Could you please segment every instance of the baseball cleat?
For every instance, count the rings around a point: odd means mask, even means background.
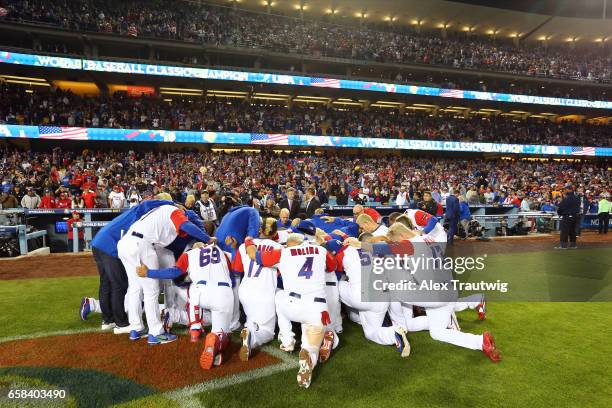
[[[288,345],[284,345],[281,341],[280,348],[281,350],[290,353],[294,351],[295,347],[295,340],[293,339]]]
[[[161,319],[164,331],[164,332],[169,333],[172,327],[172,322],[170,319],[170,314],[168,310],[166,309],[162,309],[160,316],[160,321]]]
[[[299,386],[304,388],[308,388],[311,382],[313,367],[309,352],[305,349],[301,349],[299,355],[299,370],[297,376],[297,381]]]
[[[190,341],[193,343],[195,343],[199,341],[201,337],[202,333],[203,332],[199,329],[194,329],[190,330]]]
[[[248,361],[250,356],[251,350],[251,346],[252,336],[250,331],[246,327],[241,330],[240,336],[242,340],[242,345],[240,350],[239,355],[241,361]]]
[[[200,365],[202,369],[207,370],[211,369],[214,364],[217,355],[219,350],[220,344],[219,338],[216,334],[211,332],[212,333],[208,333],[205,339],[203,352],[200,357]]]
[[[149,334],[148,336],[147,343],[150,345],[154,345],[165,344],[177,340],[177,336],[173,334],[169,333],[163,333],[161,334],[156,336]]]
[[[131,332],[131,328],[128,324],[128,326],[120,327],[118,326],[114,327],[113,332],[115,334],[130,334]]]
[[[85,321],[86,320],[88,315],[91,311],[91,309],[88,298],[87,297],[83,297],[80,304],[80,316],[83,321]]]
[[[488,332],[483,332],[483,338],[482,351],[491,361],[495,362],[499,362],[501,359],[501,355],[499,350],[497,349],[493,335]]]
[[[485,320],[486,318],[486,302],[483,295],[483,297],[480,303],[477,305],[476,310],[477,311],[479,320]]]
[[[396,348],[402,357],[405,358],[410,355],[410,344],[407,338],[407,334],[405,329],[401,327],[397,327],[395,330]]]
[[[115,328],[116,326],[116,324],[114,323],[105,323],[103,322],[101,326],[101,330],[103,331],[107,331]]]
[[[323,341],[319,353],[319,361],[322,363],[326,362],[329,358],[331,354],[334,343],[335,335],[333,330],[327,330],[324,334]]]
[[[135,341],[138,340],[143,337],[147,336],[147,332],[144,330],[139,330],[141,331],[135,330],[131,330],[129,333],[129,338],[131,341]]]

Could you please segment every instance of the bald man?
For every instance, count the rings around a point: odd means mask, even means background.
[[[366,214],[362,214],[357,217],[356,222],[360,228],[360,232],[364,232],[372,234],[374,237],[383,236],[387,235],[388,229],[385,225],[381,225],[376,222],[370,215]]]

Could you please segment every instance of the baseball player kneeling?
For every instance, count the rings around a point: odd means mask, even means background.
[[[246,249],[248,256],[258,264],[267,267],[277,266],[281,273],[284,289],[276,293],[276,309],[281,341],[283,350],[292,350],[295,343],[291,321],[302,323],[302,333],[301,350],[299,356],[299,370],[297,376],[298,385],[305,388],[309,387],[313,370],[319,358],[319,353],[324,337],[324,327],[331,323],[326,301],[326,271],[335,271],[335,260],[323,247],[304,241],[304,235],[291,233],[288,237],[286,248],[276,249],[269,251],[258,251],[255,244],[251,239],[245,242]],[[334,333],[330,331],[332,338],[324,339],[329,345],[330,352]]]
[[[198,242],[193,249],[182,254],[174,267],[156,270],[148,269],[143,264],[137,269],[138,276],[159,279],[173,279],[187,273],[192,283],[189,292],[189,303],[197,306],[201,309],[209,309],[211,313],[212,326],[211,331],[205,338],[204,349],[200,358],[200,364],[202,368],[207,370],[222,363],[223,359],[223,351],[229,343],[229,328],[233,312],[233,294],[230,275],[230,261],[220,248],[216,245],[205,245]],[[196,318],[190,316],[192,323]]]
[[[244,275],[239,288],[239,297],[246,316],[246,321],[241,336],[243,343],[239,355],[241,360],[245,361],[249,359],[252,349],[256,348],[273,340],[276,323],[275,295],[277,288],[277,277],[278,271],[276,267],[266,267],[257,264],[248,257],[245,244],[241,244],[236,254],[232,266],[233,271]],[[277,236],[277,220],[273,218],[266,218],[263,223],[260,238],[252,240],[258,251],[263,252],[283,248],[274,238]]]

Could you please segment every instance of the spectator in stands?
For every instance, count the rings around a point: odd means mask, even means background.
[[[57,208],[64,209],[72,208],[72,200],[66,192],[61,192],[59,198],[59,200],[57,200]]]
[[[287,198],[279,203],[281,208],[287,208],[289,211],[289,218],[293,219],[297,217],[300,210],[301,204],[295,197],[296,193],[295,189],[292,187],[287,190]]]
[[[471,185],[466,193],[465,197],[468,204],[471,205],[476,205],[480,204],[479,197],[477,190],[475,185]]]
[[[134,188],[132,190],[131,188],[129,195],[127,199],[129,208],[135,207],[137,205],[142,201],[140,196],[138,192],[139,191]],[[185,207],[188,209],[193,209],[193,205],[195,201],[195,196],[191,195],[192,199],[188,200],[190,201],[189,206],[187,200],[189,199],[190,195],[188,195],[186,200],[185,201]]]
[[[15,185],[13,188],[13,194],[12,194],[18,202],[19,204],[25,195],[25,192],[21,185]]]
[[[95,203],[95,208],[108,208],[109,202],[109,200],[108,195],[104,186],[102,185],[98,185],[96,192]]]
[[[345,187],[341,186],[339,191],[337,195],[336,196],[336,204],[339,205],[348,205],[348,194]]]
[[[268,197],[265,201],[265,205],[260,209],[260,214],[264,217],[269,217],[278,218],[281,210],[279,206],[275,203],[273,198],[272,197]]]
[[[85,206],[85,208],[95,208],[96,206],[96,201],[97,195],[95,191],[94,190],[95,186],[91,183],[89,183],[88,186],[83,189],[83,193],[82,196]]]
[[[71,208],[74,209],[80,209],[85,208],[85,202],[83,198],[81,193],[79,191],[75,191],[71,203]]]
[[[413,63],[444,66],[461,69],[500,71],[525,75],[575,79],[591,81],[609,80],[612,71],[607,47],[585,47],[581,50],[551,45],[545,47],[522,42],[520,47],[516,47],[511,40],[486,36],[455,34],[449,30],[443,38],[436,33],[416,32],[402,25],[384,26],[360,21],[359,25],[337,24],[307,19],[302,20],[204,4],[177,3],[133,1],[121,2],[108,0],[83,2],[60,0],[53,2],[41,1],[6,0],[2,7],[7,11],[0,18],[54,25],[70,30],[95,31],[132,37],[152,37],[234,47],[241,46],[302,54],[395,63]],[[65,51],[68,45],[54,45],[55,51]],[[399,72],[395,77],[397,81],[402,81],[403,77]],[[480,91],[487,90],[482,83]],[[191,59],[188,63],[198,62]],[[454,89],[453,84],[446,85]]]
[[[529,212],[532,210],[531,205],[532,207],[532,203],[529,196],[522,193],[520,193],[519,197],[520,199],[522,195],[522,198],[520,206],[520,211],[525,212]]]
[[[28,186],[26,195],[21,199],[21,205],[23,208],[30,209],[35,209],[40,207],[41,202],[41,198],[35,192],[33,187],[29,187]]]
[[[56,199],[51,189],[46,189],[44,195],[41,200],[40,208],[45,209],[51,209],[56,208],[57,204],[56,203]]]
[[[409,205],[408,193],[406,190],[406,186],[402,185],[400,188],[399,192],[396,197],[395,204],[401,207],[401,206],[405,206]]]
[[[312,218],[316,210],[322,206],[318,199],[313,188],[307,188],[305,194],[305,211],[307,218]]]
[[[116,185],[108,196],[109,204],[109,208],[118,209],[124,208],[126,199],[124,194],[121,190],[120,186]]]
[[[5,191],[3,191],[0,196],[0,208],[5,209],[18,208],[19,204],[16,197],[12,194],[9,193]]]

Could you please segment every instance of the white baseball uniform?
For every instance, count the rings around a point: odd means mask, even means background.
[[[411,209],[407,209],[405,213],[411,221],[413,226],[419,231],[423,231],[427,225],[430,220],[435,217],[427,212],[420,210]],[[440,223],[436,218],[436,223],[433,229],[427,233],[423,233],[423,236],[427,236],[439,243],[447,243],[447,237],[446,232]]]
[[[404,317],[407,322],[413,319],[413,305],[424,307],[427,315],[427,325],[431,337],[435,340],[445,342],[467,348],[481,350],[482,348],[483,336],[462,332],[456,329],[457,325],[456,318],[454,313],[456,302],[434,301],[419,302],[408,303],[402,302],[402,308],[404,311]],[[412,248],[412,251],[403,251],[402,254],[417,257],[433,258],[435,253],[436,243],[427,237],[417,236],[408,240],[412,244],[404,248]],[[430,270],[420,276],[427,276],[427,272],[440,273],[444,273],[442,271]],[[419,271],[415,271],[414,276],[419,276]]]
[[[288,346],[293,343],[295,335],[292,330],[291,321],[302,323],[302,336],[301,347],[309,352],[313,368],[317,364],[319,351],[323,337],[323,328],[327,323],[325,317],[329,318],[329,314],[326,301],[326,273],[335,271],[335,259],[329,254],[325,248],[306,242],[299,245],[265,252],[257,252],[258,263],[264,266],[276,266],[281,273],[284,289],[276,294],[276,308],[279,330],[279,337],[284,346]],[[310,333],[319,333],[311,336]]]
[[[176,265],[183,273],[187,273],[192,283],[189,290],[189,303],[200,308],[200,310],[210,310],[212,327],[210,331],[219,334],[228,333],[233,311],[234,301],[230,273],[230,260],[217,245],[209,245],[200,248],[196,248],[186,252],[179,257]],[[190,312],[191,329],[200,329],[195,306]]]
[[[119,256],[128,276],[127,309],[131,330],[143,330],[141,303],[141,295],[143,296],[145,312],[149,329],[149,334],[157,336],[163,332],[159,309],[158,298],[160,291],[160,285],[158,280],[149,278],[142,278],[137,275],[136,268],[142,263],[150,269],[160,269],[156,247],[165,247],[174,241],[178,235],[180,226],[188,220],[183,211],[172,205],[163,205],[150,210],[134,223],[123,237],[119,241],[117,247]]]
[[[232,263],[232,271],[243,274],[239,289],[239,298],[246,316],[245,326],[251,334],[252,338],[251,347],[256,348],[273,340],[275,331],[276,321],[275,294],[276,294],[278,269],[274,267],[267,267],[259,265],[248,257],[244,243],[239,248]],[[252,239],[258,251],[264,252],[282,248],[281,244],[269,239]]]
[[[338,271],[344,271],[349,281],[339,281],[339,287],[340,297],[341,301],[351,308],[358,312],[360,321],[366,338],[379,344],[386,345],[391,345],[395,344],[395,326],[383,327],[383,322],[389,306],[389,302],[362,302],[362,268],[367,268],[371,273],[372,265],[372,260],[371,255],[364,251],[350,246],[344,246],[336,255],[337,265]]]

